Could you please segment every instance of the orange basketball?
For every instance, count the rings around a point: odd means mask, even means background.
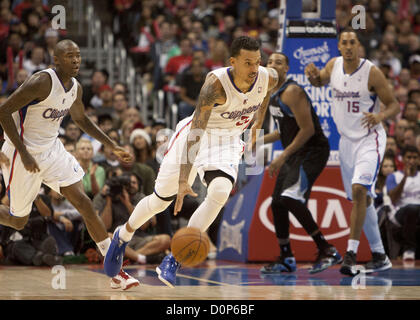
[[[189,227],[185,227],[178,230],[174,235],[172,239],[171,247],[172,254],[179,263],[184,266],[190,267],[195,266],[204,261],[207,257],[209,251],[210,245],[208,237],[206,233],[201,232],[198,228]]]

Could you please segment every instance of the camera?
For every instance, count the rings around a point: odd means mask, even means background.
[[[109,179],[106,183],[109,187],[109,189],[107,195],[109,195],[113,201],[118,200],[120,195],[122,195],[123,190],[124,186],[127,190],[128,189],[130,185],[130,178],[131,177],[122,175],[122,176],[113,177]]]

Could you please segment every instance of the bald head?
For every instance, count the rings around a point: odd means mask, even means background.
[[[59,56],[66,52],[68,49],[72,49],[79,48],[77,44],[74,41],[65,39],[67,40],[65,40],[59,41],[56,45],[54,49],[54,55]]]
[[[81,60],[80,50],[77,44],[70,40],[62,40],[55,45],[54,52],[54,63],[58,71],[58,68],[62,73],[67,75],[73,77],[77,76],[80,66]]]

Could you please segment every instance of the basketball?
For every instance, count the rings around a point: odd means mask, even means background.
[[[209,251],[210,246],[208,237],[206,233],[201,232],[198,228],[189,227],[185,227],[178,230],[174,235],[172,239],[171,245],[171,249],[172,253],[176,260],[184,266],[191,267],[198,265],[206,259]]]

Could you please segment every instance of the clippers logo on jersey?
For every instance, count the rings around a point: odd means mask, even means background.
[[[341,101],[342,101],[346,98],[360,98],[360,94],[358,91],[354,92],[355,91],[343,91],[345,92],[335,89],[337,88],[333,88],[333,96],[337,99]]]
[[[260,102],[259,104],[251,107],[240,110],[236,110],[231,112],[224,112],[220,114],[221,117],[225,119],[234,120],[242,119],[241,117],[247,114],[253,113],[254,112],[260,108],[261,104]]]
[[[52,119],[54,122],[55,120],[59,121],[59,119],[64,117],[68,114],[70,109],[59,110],[51,108],[47,108],[42,114],[45,119]]]

